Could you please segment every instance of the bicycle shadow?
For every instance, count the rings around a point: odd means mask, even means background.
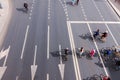
[[[17,11],[21,11],[22,12],[27,13],[27,10],[24,8],[16,8]]]
[[[49,53],[54,57],[60,57],[60,51],[54,51],[52,52]],[[72,51],[70,49],[67,55],[72,55]],[[62,49],[61,54],[61,55],[65,55],[64,51]]]
[[[82,39],[86,39],[84,40],[88,39],[89,41],[93,41],[93,40],[92,36],[88,33],[89,34],[85,34],[77,35]]]

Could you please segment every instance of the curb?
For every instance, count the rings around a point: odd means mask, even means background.
[[[115,12],[118,16],[120,19],[120,12],[114,4],[109,0],[107,0],[107,1]]]

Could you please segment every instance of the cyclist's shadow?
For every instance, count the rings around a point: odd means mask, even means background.
[[[29,12],[24,8],[16,8],[17,11],[20,11],[25,13]]]
[[[79,37],[86,40],[87,39],[91,41],[93,41],[93,39],[90,33],[86,33],[88,34],[83,34],[79,35]]]

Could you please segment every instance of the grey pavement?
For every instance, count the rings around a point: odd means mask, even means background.
[[[104,64],[100,58],[99,54],[99,49],[106,47],[110,47],[114,45],[119,45],[120,43],[120,38],[117,36],[120,36],[120,24],[118,16],[116,16],[116,14],[107,3],[107,1],[103,0],[80,0],[79,5],[77,6],[73,6],[70,4],[72,0],[28,0],[27,2],[29,6],[29,10],[27,13],[23,7],[24,0],[11,0],[12,6],[12,13],[11,17],[10,22],[7,28],[6,35],[3,42],[1,47],[0,62],[0,79],[3,80],[86,80],[87,78],[92,76],[96,74],[98,75],[102,74],[111,76],[112,80],[119,80],[120,76],[119,75],[120,71],[115,71],[108,65],[109,66],[104,65]],[[79,36],[82,34],[87,34],[85,33],[92,34],[98,27],[102,33],[103,32],[108,29],[109,33],[109,34],[105,43],[96,40],[92,41],[91,39],[83,39]],[[63,54],[64,52],[60,50],[65,48],[69,48],[70,50],[67,61],[63,61],[61,58],[60,53]],[[83,58],[79,58],[76,54],[76,50],[81,47],[81,46],[85,48],[86,51],[82,57]],[[93,48],[96,49],[96,53],[92,60],[88,55],[87,52]]]

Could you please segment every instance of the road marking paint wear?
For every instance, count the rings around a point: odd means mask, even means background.
[[[80,71],[77,58],[76,53],[74,42],[71,28],[71,25],[69,21],[67,21],[68,34],[69,36],[70,41],[71,45],[70,43],[71,47],[72,51],[71,49],[72,53],[72,55],[74,66],[76,78],[76,80],[83,80],[81,78]]]
[[[23,57],[24,51],[27,39],[29,29],[29,25],[27,25],[27,27],[24,40],[22,51],[21,56],[21,60]]]
[[[95,43],[95,39],[94,39],[92,31],[89,24],[87,23],[88,28],[90,32],[94,43],[96,48],[101,61],[102,65],[103,65],[103,69],[104,69],[106,75],[109,76],[106,68],[105,67],[104,63],[101,56],[96,42]]]

